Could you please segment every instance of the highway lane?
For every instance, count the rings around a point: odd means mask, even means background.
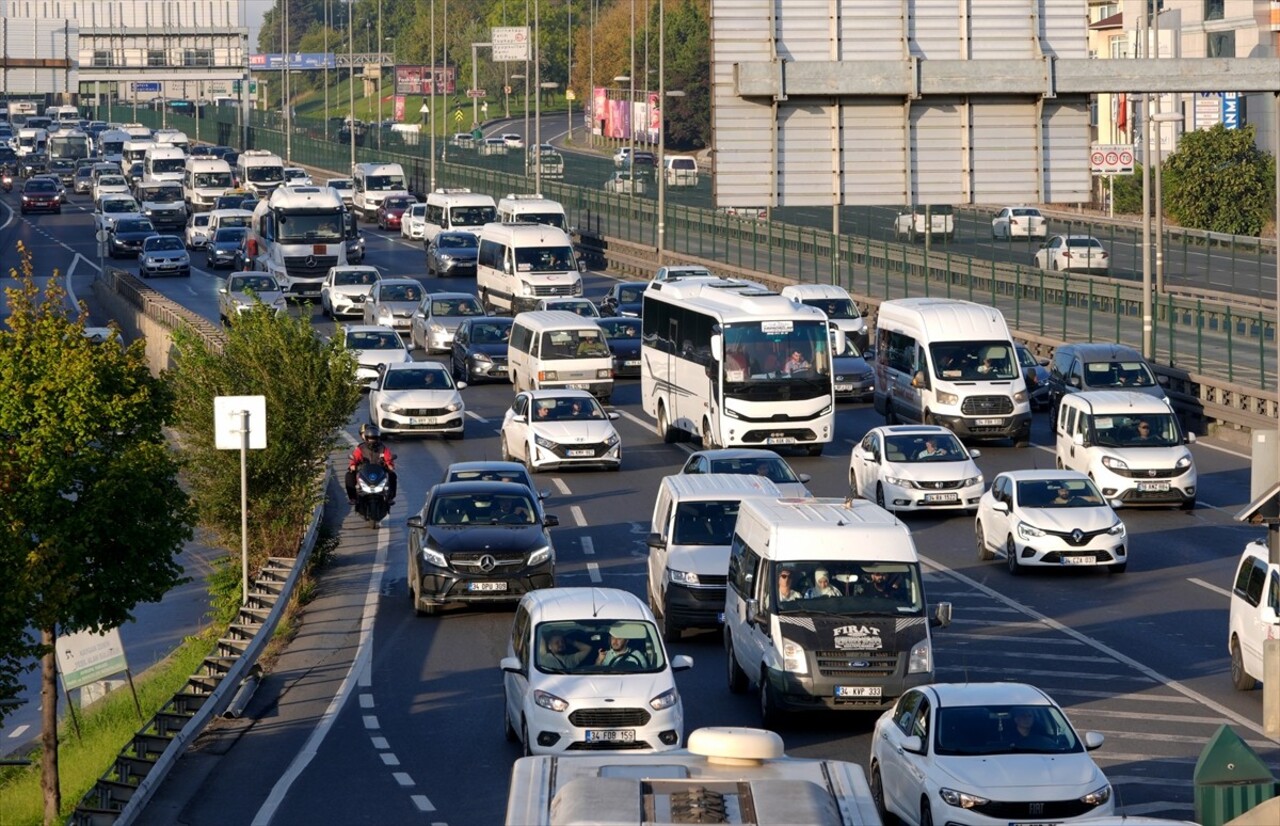
[[[518,751],[501,737],[501,682],[497,666],[510,626],[511,610],[451,608],[434,618],[414,618],[407,598],[404,520],[450,461],[499,456],[497,429],[512,393],[508,385],[481,385],[465,389],[470,419],[464,442],[395,440],[403,493],[384,530],[371,531],[339,505],[341,544],[293,653],[253,702],[250,720],[215,734],[206,752],[226,753],[219,762],[205,754],[184,763],[161,807],[188,823],[296,821],[318,818],[349,822],[493,823],[502,816],[508,770]],[[1259,532],[1230,522],[1230,514],[1248,499],[1248,459],[1230,449],[1203,442],[1192,447],[1204,480],[1196,512],[1123,510],[1134,553],[1128,574],[1113,576],[1087,571],[1034,572],[1014,580],[1000,564],[977,561],[970,517],[907,517],[927,566],[926,583],[931,601],[949,599],[956,605],[956,622],[935,637],[940,679],[1025,679],[1044,687],[1067,707],[1077,725],[1106,732],[1108,741],[1096,756],[1116,785],[1127,813],[1190,817],[1191,771],[1200,748],[1221,722],[1232,724],[1277,767],[1280,753],[1260,735],[1261,691],[1240,694],[1230,689],[1225,645],[1226,589],[1242,543]],[[562,527],[553,530],[561,584],[602,584],[644,593],[644,538],[658,479],[676,470],[691,445],[662,445],[639,409],[639,384],[624,381],[614,395],[624,447],[624,473],[552,473],[539,478]],[[727,694],[718,634],[690,631],[672,650],[695,657],[695,669],[678,677],[689,728],[710,724],[758,725],[756,699]],[[791,753],[866,760],[873,715],[802,718],[782,732]],[[869,427],[882,423],[868,405],[841,405],[835,442],[822,457],[788,456],[818,495],[844,495],[849,450]],[[1002,469],[1052,465],[1048,421],[1038,413],[1030,450],[985,444],[979,463],[989,480]],[[368,229],[371,264],[423,278],[419,245]],[[423,280],[429,289],[474,288],[470,280]],[[599,298],[609,281],[590,272],[587,295]],[[331,700],[345,684],[345,701]]]

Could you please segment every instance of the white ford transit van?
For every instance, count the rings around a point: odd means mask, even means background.
[[[934,618],[929,619],[920,567],[909,529],[899,520],[873,503],[859,500],[746,498],[739,507],[729,562],[724,633],[730,691],[741,694],[753,682],[759,687],[763,724],[773,728],[788,710],[884,710],[908,689],[934,681],[930,625],[946,626],[951,621],[951,603],[940,603]]]
[[[524,311],[515,317],[508,349],[509,376],[517,391],[550,388],[578,389],[590,392],[603,403],[608,403],[613,389],[613,361],[604,332],[593,319],[581,317],[569,311]]]
[[[678,641],[683,630],[690,627],[719,628],[723,622],[729,550],[740,503],[744,497],[755,496],[777,499],[781,495],[776,485],[766,477],[753,474],[680,474],[661,479],[654,507],[648,539],[648,593],[650,606],[663,620],[664,639],[669,643]]]
[[[481,229],[478,236],[477,269],[477,289],[483,305],[492,313],[499,310],[514,314],[533,309],[540,299],[550,297],[582,296],[583,290],[580,267],[571,241],[565,231],[553,226],[529,223],[489,223]],[[429,212],[428,231],[431,226]]]
[[[867,349],[867,332],[866,323],[851,296],[844,288],[835,285],[823,284],[797,284],[785,287],[780,291],[783,296],[823,311],[831,324],[845,333],[846,338],[852,340],[860,350]]]
[[[1195,433],[1184,433],[1176,414],[1167,401],[1136,391],[1098,391],[1067,395],[1062,398],[1054,425],[1056,466],[1084,472],[1093,480],[1107,500],[1117,500],[1126,505],[1177,505],[1186,510],[1194,509],[1197,495],[1197,472],[1192,454],[1186,445],[1195,441]]]
[[[1020,448],[1030,444],[1031,413],[1025,379],[1017,363],[1015,346],[1000,310],[968,301],[942,298],[908,298],[883,301],[877,315],[874,406],[890,425],[901,422],[943,425],[962,438],[990,439],[1009,438]]]
[[[1266,543],[1259,541],[1248,544],[1241,556],[1232,589],[1229,619],[1229,651],[1231,659],[1231,676],[1234,687],[1239,690],[1251,690],[1263,677],[1263,650],[1266,639],[1280,639],[1280,565],[1269,562],[1269,550]]]

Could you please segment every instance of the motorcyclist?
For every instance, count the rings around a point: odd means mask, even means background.
[[[349,503],[354,505],[356,498],[356,480],[359,467],[366,462],[375,462],[383,465],[388,473],[388,505],[394,505],[398,483],[398,477],[394,467],[394,455],[382,440],[379,429],[370,423],[361,426],[362,443],[356,446],[352,452],[345,478],[345,484]]]

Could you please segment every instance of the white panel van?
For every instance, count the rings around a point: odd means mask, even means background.
[[[565,311],[534,311],[517,314],[513,325],[508,350],[510,378],[517,392],[529,389],[561,388],[589,391],[603,403],[609,403],[613,387],[613,361],[604,332],[593,320]]]
[[[477,259],[477,289],[486,311],[502,310],[513,314],[533,309],[541,298],[582,296],[583,288],[579,264],[571,241],[564,231],[552,226],[522,223],[490,223],[480,229]],[[429,210],[427,228],[429,234],[432,225]]]

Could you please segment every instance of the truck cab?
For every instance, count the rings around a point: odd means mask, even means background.
[[[279,187],[266,199],[259,202],[252,219],[251,238],[257,247],[256,268],[273,274],[287,297],[319,297],[322,284],[330,268],[347,263],[344,225],[345,211],[340,197],[329,187]]]

